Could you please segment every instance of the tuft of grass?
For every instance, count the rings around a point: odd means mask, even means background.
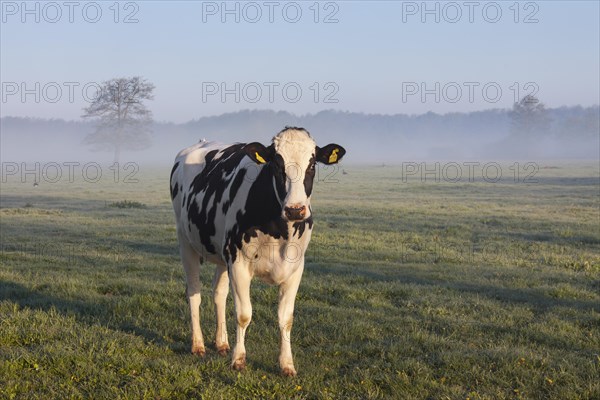
[[[113,202],[108,205],[109,207],[113,207],[117,208],[126,209],[132,208],[141,209],[147,208],[148,207],[144,204],[136,201],[124,200],[123,201]]]

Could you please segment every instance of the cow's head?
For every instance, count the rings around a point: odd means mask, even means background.
[[[346,152],[344,148],[336,144],[329,144],[324,147],[318,147],[308,132],[302,128],[293,128],[287,127],[273,138],[273,143],[267,147],[257,142],[246,144],[245,150],[249,157],[258,164],[264,164],[271,169],[273,177],[272,183],[277,198],[282,208],[282,216],[285,220],[292,221],[304,220],[311,216],[310,200],[315,172],[315,163],[332,164],[339,162]]]

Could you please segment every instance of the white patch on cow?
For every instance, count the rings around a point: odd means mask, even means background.
[[[284,207],[298,207],[305,206],[307,210],[305,218],[310,217],[309,204],[310,206],[310,200],[306,194],[304,186],[304,179],[310,160],[316,149],[316,143],[305,130],[286,129],[273,138],[273,142],[275,150],[283,159],[285,164],[286,180],[286,198],[281,202]]]

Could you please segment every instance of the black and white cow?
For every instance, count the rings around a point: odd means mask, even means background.
[[[200,294],[199,269],[204,259],[217,265],[213,281],[214,301],[217,323],[215,344],[219,353],[224,356],[229,350],[225,319],[225,307],[230,283],[232,288],[237,319],[236,343],[232,358],[232,367],[238,370],[245,368],[246,356],[244,334],[251,320],[250,283],[254,275],[280,287],[278,316],[281,333],[280,366],[284,375],[295,375],[290,339],[295,298],[304,268],[304,254],[310,240],[313,224],[310,201],[315,173],[315,163],[335,164],[345,155],[345,149],[335,143],[320,148],[305,129],[287,127],[273,138],[272,144],[267,147],[257,142],[232,144],[228,145],[203,141],[180,152],[176,158],[170,179],[171,195],[176,218],[181,258],[186,274],[192,329],[192,354],[205,355],[205,348],[199,320]]]

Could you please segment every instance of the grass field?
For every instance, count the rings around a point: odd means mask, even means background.
[[[533,182],[514,178],[508,164],[502,167],[504,179],[492,184],[480,178],[455,182],[423,180],[414,174],[406,180],[401,167],[343,166],[347,174],[320,171],[313,198],[315,228],[297,301],[292,341],[298,377],[280,377],[278,363],[277,289],[255,280],[251,294],[255,313],[247,335],[248,367],[242,374],[229,369],[230,359],[219,357],[211,345],[204,360],[190,354],[189,317],[167,182],[170,168],[140,168],[137,184],[105,179],[93,184],[82,180],[32,183],[19,183],[14,175],[1,185],[0,323],[0,398],[44,399],[55,398],[305,398],[309,399],[378,398],[468,399],[599,399],[600,395],[600,180],[597,162],[574,164],[541,164]],[[202,325],[207,343],[214,340],[214,318],[210,287],[214,266],[205,264],[202,271],[203,287]],[[228,328],[231,338],[234,331],[233,304],[228,298]]]

